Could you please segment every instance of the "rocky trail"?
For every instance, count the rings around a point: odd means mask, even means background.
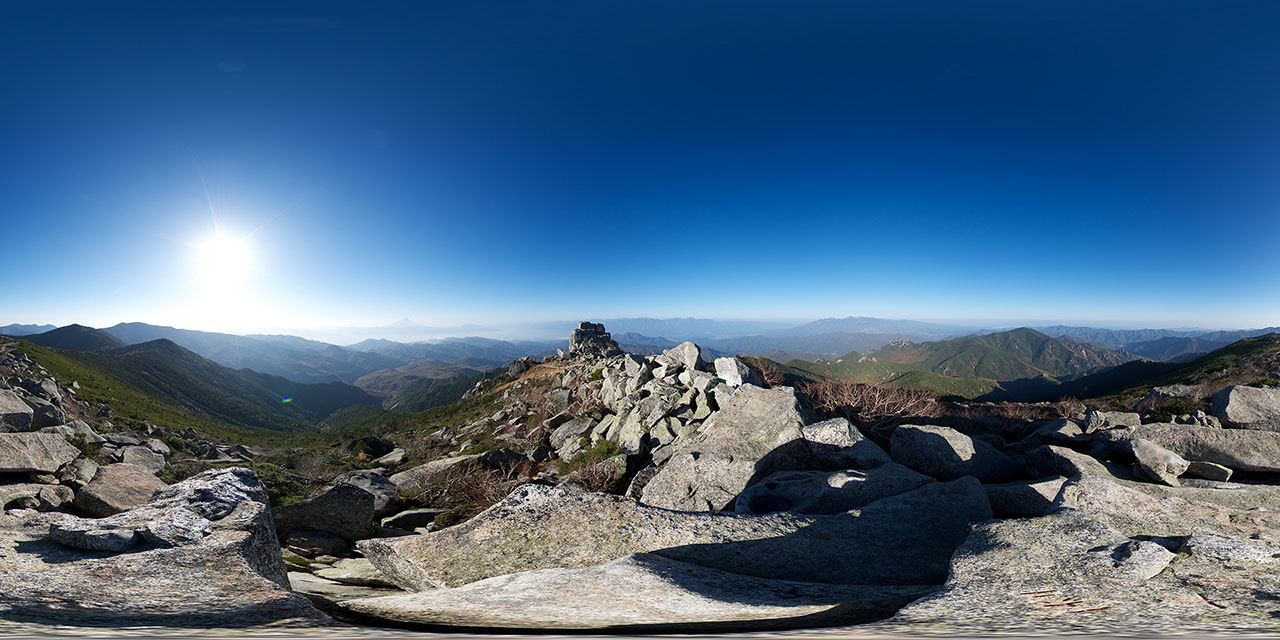
[[[601,325],[583,323],[571,336],[569,349],[543,362],[515,361],[503,379],[481,382],[471,395],[493,397],[497,411],[428,434],[448,455],[422,461],[394,442],[370,438],[357,443],[379,467],[336,475],[305,500],[273,507],[261,479],[244,465],[261,450],[156,426],[140,432],[119,432],[76,397],[74,381],[56,381],[37,364],[6,348],[0,362],[7,372],[0,393],[0,631],[12,634],[177,636],[476,637],[451,630],[512,637],[534,634],[698,634],[793,638],[1096,634],[1263,636],[1280,632],[1280,389],[1232,386],[1215,395],[1211,411],[1155,423],[1136,413],[1088,411],[1039,423],[906,421],[889,431],[864,432],[846,419],[816,416],[792,387],[766,385],[758,372],[736,357],[704,362],[698,346],[687,342],[651,358],[622,353]],[[494,478],[478,515],[430,502],[478,478]],[[169,485],[156,476],[174,462],[173,439],[217,467]]]

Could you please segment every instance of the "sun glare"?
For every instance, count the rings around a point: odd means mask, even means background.
[[[240,281],[249,274],[252,264],[249,248],[243,240],[219,234],[197,247],[195,259],[197,274],[211,284],[231,285]]]

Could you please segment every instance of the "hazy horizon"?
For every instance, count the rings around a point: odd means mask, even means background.
[[[224,332],[286,332],[385,324],[407,316],[426,326],[558,321],[595,317],[816,318],[855,315],[989,326],[1262,327],[1280,324],[1280,198],[1274,171],[1280,164],[1279,5],[1249,3],[911,2],[498,3],[480,1],[361,4],[138,3],[128,11],[103,3],[21,3],[8,7],[0,38],[12,90],[0,108],[4,166],[0,181],[10,275],[0,293],[0,312],[13,319],[104,326],[129,321]]]

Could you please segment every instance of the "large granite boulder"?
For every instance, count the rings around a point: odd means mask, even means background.
[[[314,498],[293,504],[275,508],[273,513],[277,529],[282,537],[293,531],[302,530],[329,532],[350,541],[371,537],[373,533],[373,522],[375,510],[375,496],[362,488],[349,484],[336,484]]]
[[[1155,541],[1136,540],[1081,511],[1063,509],[1041,518],[995,521],[979,525],[954,556],[949,579],[941,591],[911,604],[881,627],[885,631],[918,629],[920,625],[943,625],[950,633],[1027,632],[1041,633],[1085,630],[1158,635],[1162,632],[1210,627],[1241,630],[1279,627],[1270,613],[1275,604],[1254,595],[1266,565],[1229,569],[1221,559],[1179,558]]]
[[[1214,395],[1211,404],[1211,413],[1229,427],[1244,429],[1267,431],[1280,431],[1280,388],[1262,388],[1236,385],[1225,388]]]
[[[346,601],[341,605],[362,615],[403,623],[489,628],[679,632],[779,629],[854,624],[881,618],[914,599],[931,591],[932,587],[862,586],[791,582],[739,575],[647,554],[632,554],[600,565],[574,568],[549,568],[493,577],[456,588]]]
[[[33,415],[33,409],[19,396],[10,389],[0,389],[0,432],[24,432],[32,429]]]
[[[895,463],[888,463],[872,469],[828,472],[818,471],[785,471],[774,474],[741,492],[736,501],[736,512],[745,514],[758,515],[783,511],[804,514],[834,514],[862,507],[884,498],[901,494],[918,488],[936,480]]]
[[[1130,442],[1130,447],[1135,460],[1134,471],[1137,476],[1171,486],[1180,486],[1178,477],[1188,470],[1190,463],[1164,448],[1146,439],[1136,438]]]
[[[70,445],[61,435],[46,433],[0,433],[0,473],[52,473],[79,456],[81,451]]]
[[[758,385],[762,384],[759,374],[746,363],[735,357],[722,357],[715,359],[713,363],[716,376],[724,381],[731,387],[738,387],[744,384],[751,384]]]
[[[305,600],[289,592],[283,563],[262,488],[255,475],[246,469],[228,469],[201,473],[158,494],[155,501],[131,511],[98,521],[59,514],[38,514],[27,511],[0,516],[0,617],[63,625],[186,627],[240,627],[262,625],[312,625],[329,622]],[[129,542],[112,546],[98,545],[110,539]]]
[[[155,492],[168,486],[148,470],[135,465],[124,463],[118,463],[100,467],[91,482],[77,492],[74,504],[77,510],[88,516],[97,518],[109,516],[143,505],[150,500]]]
[[[973,439],[951,428],[938,426],[903,425],[896,428],[891,436],[890,455],[894,460],[915,470],[943,480],[952,480],[965,476],[971,476],[985,482],[1000,482],[1015,478],[1020,473],[1017,465],[1007,456],[988,443]]]
[[[967,478],[951,483],[931,483],[913,491],[876,502],[864,508],[836,515],[812,516],[779,513],[762,516],[668,511],[643,505],[624,497],[527,484],[494,506],[463,524],[426,534],[358,542],[358,549],[399,587],[415,591],[438,587],[454,587],[499,575],[535,569],[590,566],[633,553],[647,553],[739,574],[785,580],[842,584],[901,585],[939,584],[945,577],[947,563],[955,546],[966,537],[970,524],[991,518],[991,510],[977,480]]]
[[[656,358],[659,363],[673,365],[678,365],[690,371],[695,371],[703,369],[705,364],[701,356],[700,348],[695,343],[687,341],[666,350]]]
[[[1267,431],[1236,429],[1223,429],[1200,426],[1169,424],[1150,424],[1136,427],[1119,428],[1098,432],[1095,437],[1120,445],[1137,438],[1146,439],[1176,454],[1185,460],[1217,463],[1236,471],[1268,473],[1280,473],[1280,433]]]
[[[380,517],[394,513],[398,505],[396,500],[397,486],[379,470],[356,470],[339,475],[332,481],[331,485],[345,484],[357,487],[369,493],[374,496],[374,517]]]
[[[479,455],[465,455],[435,460],[392,475],[389,479],[398,492],[413,495],[429,489],[443,482],[448,482],[451,475],[457,473],[465,473],[478,464]]]
[[[786,387],[768,389],[744,383],[729,400],[692,435],[677,443],[671,457],[645,487],[642,494],[642,502],[652,506],[688,511],[711,511],[731,508],[738,493],[773,472],[814,467],[815,461],[801,430],[807,419],[793,389]]]
[[[999,517],[1033,517],[1046,515],[1056,509],[1054,503],[1066,479],[1059,476],[1028,481],[1019,481],[997,484],[987,484],[983,486],[994,513]]]
[[[835,418],[800,427],[801,433],[807,442],[815,460],[824,468],[830,470],[859,469],[870,469],[892,461],[889,455],[880,446],[868,439],[852,424],[845,418]]]

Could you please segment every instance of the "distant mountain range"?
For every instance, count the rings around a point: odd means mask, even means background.
[[[864,353],[851,352],[833,360],[822,359],[812,362],[793,360],[785,364],[793,375],[810,378],[843,380],[925,388],[944,394],[978,397],[1004,389],[1005,383],[1031,379],[1070,379],[1132,360],[1128,354],[1090,344],[1051,336],[1025,327],[1011,331],[919,343],[898,339],[881,348]]]
[[[1155,329],[1117,330],[1082,327],[1055,326],[1039,329],[1044,333],[1055,336],[1064,336],[1110,348],[1123,350],[1138,357],[1160,361],[1186,361],[1244,339],[1280,331],[1280,327],[1227,331],[1212,331],[1201,329]]]
[[[41,342],[77,341],[81,344],[109,345],[115,339],[103,331],[72,325],[43,335],[35,347],[27,347],[29,354],[60,378],[81,383],[81,397],[146,408],[145,414],[159,416],[185,413],[235,427],[276,431],[307,430],[334,411],[357,404],[378,405],[377,398],[353,386],[338,382],[306,384],[246,369],[232,369],[213,362],[167,339],[159,339],[133,345],[109,346],[94,352],[55,347],[56,351],[42,349]]]
[[[57,327],[53,325],[21,324],[10,324],[8,325],[0,326],[0,335],[15,336],[22,336],[49,331]]]

